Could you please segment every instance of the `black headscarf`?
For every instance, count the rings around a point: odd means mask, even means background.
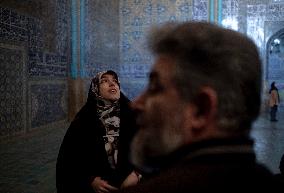
[[[108,155],[109,162],[112,168],[115,168],[117,163],[117,154],[118,149],[117,147],[119,138],[120,124],[120,107],[119,100],[113,101],[111,101],[102,97],[99,92],[99,88],[102,76],[106,74],[110,74],[117,80],[119,87],[120,85],[117,74],[113,71],[109,70],[107,71],[99,72],[92,80],[91,82],[89,94],[88,100],[91,100],[95,101],[96,103],[97,109],[97,113],[100,120],[105,129],[105,135],[103,136],[105,144],[105,149]],[[90,99],[89,98],[90,96],[92,98]]]
[[[271,85],[269,92],[270,94],[272,90],[274,90],[278,91],[278,89],[275,85],[275,82],[272,82]]]

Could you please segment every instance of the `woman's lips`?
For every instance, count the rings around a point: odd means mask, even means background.
[[[114,94],[118,92],[117,91],[116,89],[111,89],[110,92]]]

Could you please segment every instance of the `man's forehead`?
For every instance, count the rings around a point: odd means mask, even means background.
[[[174,69],[174,65],[173,64],[174,62],[172,58],[164,56],[157,58],[156,62],[155,62],[151,71],[149,75],[150,80],[151,79],[168,78],[172,77]]]

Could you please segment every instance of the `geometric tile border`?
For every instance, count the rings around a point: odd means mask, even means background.
[[[19,47],[14,46],[0,43],[0,137],[7,136],[11,136],[16,134],[25,132],[26,128],[26,79],[26,73],[25,69],[26,64],[25,57],[26,54],[24,49]]]

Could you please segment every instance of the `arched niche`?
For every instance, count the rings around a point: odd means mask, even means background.
[[[284,98],[284,28],[283,28],[271,36],[267,43],[266,48],[266,54],[267,60],[265,79],[266,84],[265,87],[266,88],[264,92],[268,92],[271,83],[274,81],[276,82],[276,85],[279,90],[280,97],[282,102],[281,102],[280,106],[279,111],[284,111],[284,102],[283,104]]]

